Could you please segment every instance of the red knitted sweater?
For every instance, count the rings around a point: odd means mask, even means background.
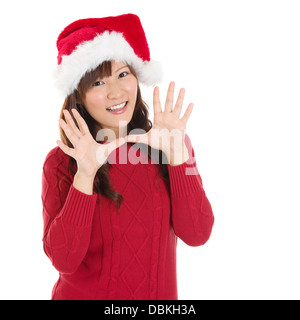
[[[133,299],[144,300],[177,300],[176,250],[178,237],[189,246],[201,246],[209,239],[214,220],[212,209],[209,201],[206,196],[194,158],[194,152],[189,138],[186,134],[185,142],[189,150],[190,158],[187,162],[177,166],[168,165],[170,188],[160,176],[156,164],[151,160],[146,164],[141,159],[148,159],[145,153],[138,149],[135,156],[141,161],[136,164],[129,163],[129,156],[126,164],[118,158],[120,154],[128,156],[130,150],[132,160],[132,144],[125,144],[110,154],[109,158],[118,160],[110,169],[109,173],[114,189],[123,195],[124,199],[118,214],[115,204],[109,199],[99,194],[87,195],[73,187],[73,177],[68,171],[69,157],[58,147],[53,148],[47,155],[43,166],[42,187],[42,194],[44,229],[43,238],[44,250],[54,266],[59,272],[59,278],[52,291],[52,299],[75,299],[80,300],[91,299],[129,300]],[[193,174],[186,175],[186,169],[193,170]]]

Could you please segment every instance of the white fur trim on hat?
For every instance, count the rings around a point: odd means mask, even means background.
[[[55,87],[57,88],[63,97],[66,97],[76,89],[82,77],[87,73],[95,69],[104,61],[108,60],[123,61],[133,67],[137,75],[139,82],[146,85],[154,85],[160,81],[162,77],[162,69],[160,63],[152,60],[148,61],[144,61],[136,55],[133,49],[124,38],[121,33],[105,31],[105,32],[89,41],[84,42],[78,45],[74,51],[69,55],[62,56],[62,61],[56,68],[53,73]]]

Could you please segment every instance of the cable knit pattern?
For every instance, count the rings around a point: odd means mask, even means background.
[[[140,149],[133,150],[131,144],[125,144],[110,154],[109,158],[118,160],[113,164],[109,172],[114,189],[123,195],[124,199],[119,214],[112,200],[95,193],[88,195],[81,192],[73,186],[73,178],[67,170],[69,157],[57,147],[51,150],[46,157],[43,168],[42,185],[42,195],[44,225],[43,242],[45,252],[59,273],[59,278],[53,289],[51,299],[91,299],[134,300],[163,299],[178,300],[176,266],[176,257],[177,237],[190,246],[201,246],[209,239],[214,221],[212,208],[203,188],[203,184],[194,160],[194,151],[189,138],[186,134],[185,142],[189,150],[190,157],[188,161],[178,166],[168,166],[170,181],[170,189],[160,176],[156,165],[147,161],[147,155]],[[128,157],[130,149],[130,156],[135,155],[139,162],[135,164],[130,163]]]
[[[154,218],[155,216],[153,228],[152,246],[151,265],[150,276],[149,299],[153,300],[157,299],[157,293],[158,271],[159,254],[160,248],[160,241],[162,221],[163,210],[162,203],[162,198],[159,190],[154,186],[154,181],[150,182],[151,191],[153,199],[152,201],[156,204],[154,211]],[[154,166],[149,166],[149,169],[151,172],[148,177],[148,180],[154,173],[158,174],[158,172]]]

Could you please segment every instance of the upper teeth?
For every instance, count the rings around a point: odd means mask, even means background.
[[[126,104],[126,102],[122,103],[122,104],[107,108],[107,110],[119,110],[123,108]]]

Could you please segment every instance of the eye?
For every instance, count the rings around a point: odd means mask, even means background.
[[[118,76],[121,78],[122,78],[129,74],[129,72],[123,72]]]
[[[102,81],[97,81],[92,85],[95,86],[99,86],[104,82]]]

